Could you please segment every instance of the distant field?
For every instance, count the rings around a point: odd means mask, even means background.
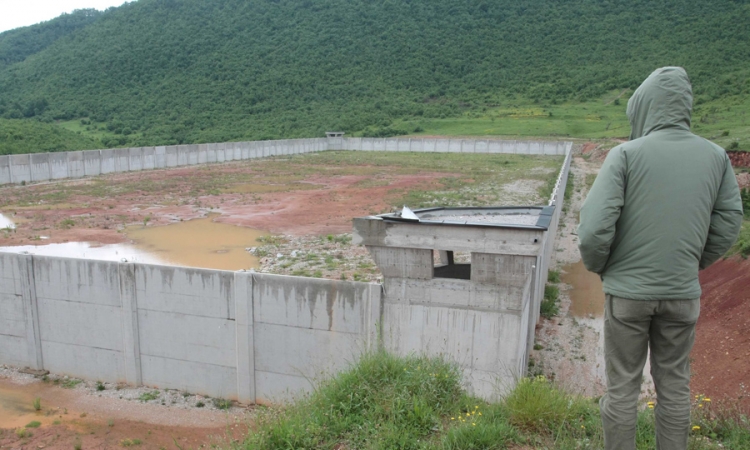
[[[629,92],[619,97],[620,92],[613,92],[596,101],[555,105],[545,105],[522,100],[482,111],[471,111],[457,118],[411,120],[395,124],[393,128],[401,128],[417,135],[516,136],[520,138],[536,137],[597,139],[612,138],[628,138],[630,127],[625,113]],[[750,151],[750,98],[736,97],[698,104],[693,111],[693,131],[725,148],[732,146],[736,149]]]

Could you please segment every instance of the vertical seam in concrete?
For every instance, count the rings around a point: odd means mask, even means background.
[[[35,285],[33,257],[30,255],[21,256],[22,284],[24,299],[24,303],[28,306],[27,327],[27,344],[33,351],[32,365],[39,370],[43,369],[43,360],[40,331],[38,308],[38,304]]]
[[[118,269],[118,274],[123,323],[123,353],[126,381],[135,386],[140,386],[142,383],[142,376],[139,335],[138,309],[137,305],[136,288],[135,265],[128,263],[120,263]]]

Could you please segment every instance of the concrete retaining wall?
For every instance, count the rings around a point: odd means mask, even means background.
[[[381,286],[374,284],[212,270],[0,253],[0,364],[31,367],[88,379],[185,390],[214,397],[237,399],[244,402],[282,401],[311,388],[311,382],[346,367],[366,350],[377,345],[377,327],[381,314]]]
[[[0,364],[32,367],[83,378],[178,389],[211,396],[263,403],[284,400],[311,387],[311,382],[346,367],[367,350],[381,347],[400,354],[415,352],[440,354],[460,364],[471,393],[491,400],[512,386],[516,377],[524,374],[533,339],[570,166],[572,143],[527,144],[510,141],[345,138],[343,143],[361,150],[409,151],[504,151],[567,155],[549,204],[556,206],[548,230],[531,251],[512,244],[514,234],[502,242],[508,254],[472,253],[471,281],[432,277],[432,250],[407,249],[403,255],[381,255],[379,263],[389,273],[383,285],[249,273],[0,253]],[[69,176],[164,167],[175,165],[301,153],[326,149],[326,140],[296,140],[74,152],[43,157],[20,155],[0,158],[0,180],[36,180],[43,177],[45,159],[53,177],[63,177],[66,165]],[[425,276],[410,280],[401,275],[418,271],[423,265]],[[445,236],[440,242],[460,251],[460,244]]]
[[[513,141],[481,139],[363,138],[344,138],[339,137],[267,141],[239,142],[94,150],[83,151],[0,156],[0,185],[13,183],[32,182],[84,177],[112,173],[169,168],[193,165],[252,159],[273,156],[283,156],[330,150],[387,151],[526,154],[537,155],[563,155],[571,143],[552,141]]]

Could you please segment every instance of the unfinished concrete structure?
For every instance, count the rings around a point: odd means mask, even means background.
[[[444,215],[466,215],[467,211],[443,210],[418,211],[417,222],[386,216],[355,220],[356,241],[368,245],[385,276],[384,285],[252,273],[54,257],[0,252],[0,364],[25,366],[83,378],[175,389],[247,402],[281,401],[311,388],[314,381],[348,366],[366,351],[382,347],[399,353],[420,352],[443,355],[463,367],[469,391],[488,399],[501,395],[524,370],[536,323],[571,160],[571,143],[435,139],[384,139],[340,138],[347,149],[368,150],[458,151],[566,155],[548,206],[479,211],[533,219],[533,224],[477,223],[477,215],[459,222]],[[29,170],[23,179],[43,180],[45,167],[61,178],[129,170],[138,170],[226,160],[227,154],[254,157],[328,149],[326,139],[276,142],[240,143],[112,151],[71,152],[35,159],[38,169],[29,168],[30,155],[4,159],[13,180],[20,169]],[[471,267],[450,264],[449,251],[471,251]],[[433,251],[443,252],[445,264],[433,264]]]
[[[447,356],[458,363],[475,394],[487,399],[500,394],[515,385],[514,381],[525,373],[529,346],[533,341],[533,330],[538,313],[535,300],[535,277],[547,277],[536,270],[544,252],[543,243],[555,206],[520,208],[436,208],[417,211],[409,219],[397,214],[366,217],[354,220],[354,244],[365,244],[384,276],[382,333],[384,348],[399,354],[422,353]],[[456,263],[453,256],[455,251],[470,252],[470,263]]]

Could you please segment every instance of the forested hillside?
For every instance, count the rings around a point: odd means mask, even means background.
[[[398,124],[414,118],[459,117],[468,113],[525,101],[540,107],[596,99],[608,92],[635,88],[656,66],[684,65],[693,79],[697,105],[723,98],[746,98],[750,93],[750,3],[746,0],[675,0],[670,2],[598,0],[494,0],[210,0],[140,0],[89,18],[91,23],[30,50],[16,49],[20,44],[13,31],[0,34],[0,54],[12,63],[0,68],[0,117],[44,121],[75,121],[76,130],[92,136],[106,146],[145,145],[322,135],[323,131],[333,129],[362,134],[383,135],[405,132]]]

